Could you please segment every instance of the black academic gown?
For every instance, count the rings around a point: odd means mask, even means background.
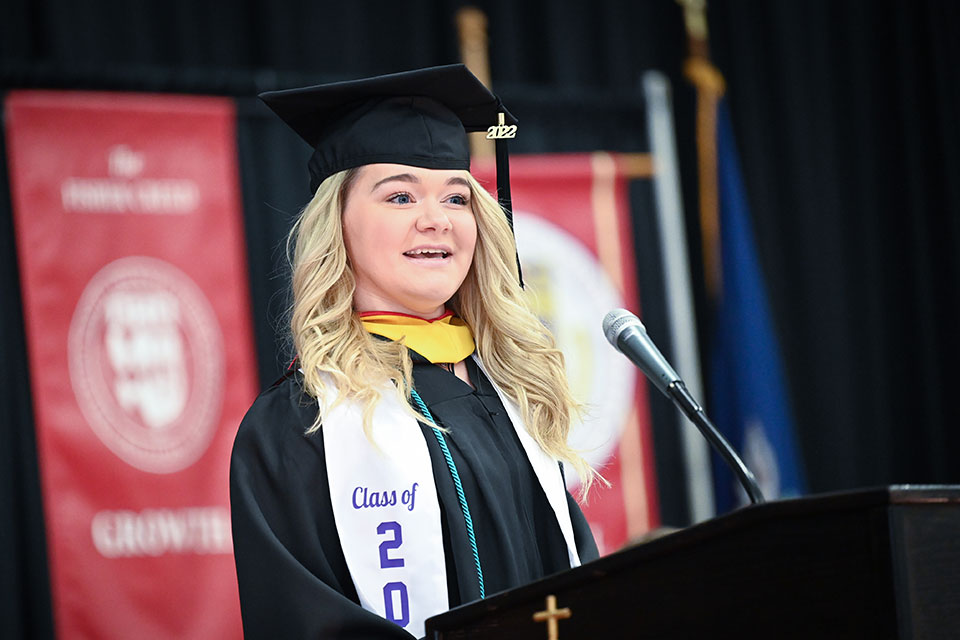
[[[292,373],[259,396],[246,415],[237,434],[231,462],[231,498],[233,533],[244,631],[246,638],[411,638],[405,630],[361,608],[343,554],[333,517],[321,434],[303,435],[316,416],[317,404],[303,392],[300,374]],[[555,517],[493,387],[472,360],[466,361],[475,390],[452,374],[414,355],[414,385],[436,420],[450,430],[444,435],[459,473],[472,516],[487,595],[523,584],[569,567],[566,546]],[[431,457],[441,511],[450,607],[480,598],[477,574],[455,488],[433,431],[421,424]],[[583,515],[569,494],[567,498],[581,562],[597,558],[597,549]]]

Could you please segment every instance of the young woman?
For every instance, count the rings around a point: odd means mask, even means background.
[[[244,627],[246,637],[421,637],[425,619],[448,608],[561,571],[598,555],[583,514],[563,487],[563,462],[589,485],[593,472],[565,440],[576,409],[552,335],[528,309],[520,283],[512,231],[502,208],[470,174],[465,129],[496,125],[503,106],[461,64],[358,81],[265,94],[264,100],[316,149],[309,164],[315,194],[291,232],[293,301],[291,329],[298,360],[284,379],[259,396],[239,428],[231,465],[233,532]]]

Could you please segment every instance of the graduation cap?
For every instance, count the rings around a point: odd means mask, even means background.
[[[393,163],[432,169],[469,169],[469,146],[466,132],[488,131],[487,137],[496,140],[498,200],[513,228],[509,178],[507,140],[515,135],[517,121],[503,106],[499,98],[492,93],[461,63],[349,81],[262,93],[259,97],[315,150],[308,163],[311,192],[315,192],[324,179],[340,171],[374,163]]]

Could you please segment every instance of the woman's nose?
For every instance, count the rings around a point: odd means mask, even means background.
[[[417,221],[417,229],[423,231],[431,229],[439,231],[448,231],[452,226],[449,217],[440,202],[428,200],[423,202],[420,215]]]

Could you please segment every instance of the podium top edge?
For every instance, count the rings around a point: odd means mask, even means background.
[[[940,502],[960,502],[960,485],[906,484],[878,486],[814,494],[770,502],[769,504],[813,503],[828,504],[836,502],[846,504],[849,500],[865,505],[875,503],[902,504]]]

